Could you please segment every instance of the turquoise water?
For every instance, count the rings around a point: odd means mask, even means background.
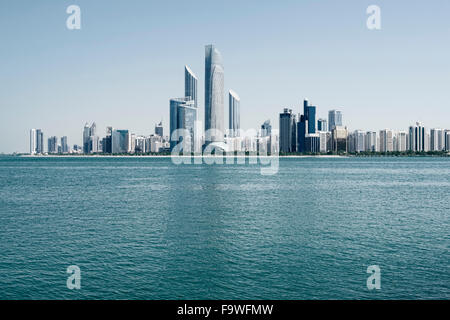
[[[0,299],[450,299],[450,158],[397,158],[281,159],[279,174],[272,176],[262,176],[258,165],[173,165],[170,159],[148,158],[32,158],[0,157]],[[77,264],[81,270],[81,289],[72,291],[66,288],[66,267]],[[368,265],[379,265],[381,269],[381,290],[368,291],[366,284]]]

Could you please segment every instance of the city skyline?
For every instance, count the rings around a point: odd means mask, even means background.
[[[193,21],[180,33],[181,23],[174,19],[170,26],[156,15],[158,11],[169,10],[168,4],[142,3],[107,3],[113,13],[121,12],[114,24],[107,24],[111,17],[103,11],[104,2],[91,3],[79,0],[84,18],[81,31],[65,30],[65,8],[49,2],[46,12],[37,11],[38,5],[31,3],[26,10],[18,4],[12,4],[0,11],[6,50],[0,54],[3,63],[0,132],[0,152],[25,152],[29,149],[27,136],[29,129],[39,127],[51,136],[67,136],[70,144],[82,144],[78,127],[66,124],[96,121],[98,127],[132,128],[138,134],[148,134],[161,119],[168,131],[169,115],[167,101],[168,97],[182,96],[179,66],[187,65],[198,74],[200,83],[204,81],[202,51],[205,43],[215,43],[223,55],[226,72],[224,90],[236,89],[242,99],[241,124],[242,129],[257,128],[267,119],[278,129],[278,114],[285,106],[299,112],[304,96],[312,97],[318,108],[317,118],[327,119],[327,110],[338,109],[345,113],[346,123],[352,130],[378,131],[385,127],[404,131],[419,119],[429,128],[446,128],[450,117],[449,96],[446,85],[449,81],[450,68],[448,60],[449,45],[446,41],[445,12],[450,5],[444,1],[410,7],[406,1],[393,2],[377,1],[382,10],[383,26],[380,31],[370,31],[365,27],[367,3],[352,1],[345,4],[337,4],[327,1],[312,4],[287,2],[282,5],[267,2],[257,8],[250,3],[235,11],[229,6],[199,2],[183,8],[196,17],[202,12],[216,12],[218,5],[221,13],[213,19],[207,15]],[[201,84],[198,89],[199,119],[203,119],[204,93]],[[163,27],[168,28],[163,37],[154,31]],[[180,38],[177,34],[190,36],[180,42],[167,40]],[[13,37],[5,32],[11,28],[18,30]],[[42,39],[30,49],[30,41],[36,38]],[[408,19],[403,18],[404,6],[408,7]],[[261,23],[271,16],[273,23]],[[254,27],[250,29],[241,27],[250,25],[249,18]],[[228,24],[230,13],[235,24]],[[229,118],[225,107],[224,120]]]

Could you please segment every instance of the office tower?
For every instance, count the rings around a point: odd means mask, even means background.
[[[304,142],[304,146],[305,150],[304,152],[313,153],[319,153],[320,151],[320,135],[317,133],[312,133],[310,134],[306,134]]]
[[[297,124],[297,151],[300,152],[306,152],[305,142],[305,138],[308,133],[308,122],[305,118],[305,115],[300,115],[299,117],[299,121]]]
[[[283,113],[280,113],[279,126],[280,130],[279,143],[280,152],[284,152],[287,153],[291,152],[295,152],[296,148],[296,138],[295,140],[296,133],[295,116],[292,112],[292,109],[285,108]]]
[[[220,52],[212,45],[205,46],[205,144],[214,143],[219,143],[224,141],[223,137],[224,133],[224,71]]]
[[[346,153],[348,150],[347,137],[348,139],[348,131],[346,127],[340,126],[334,126],[332,132],[332,148],[333,152],[338,153]]]
[[[231,137],[236,137],[240,135],[240,99],[236,92],[230,89],[229,94],[229,132]]]
[[[305,98],[304,103],[304,111],[303,116],[304,114],[304,120],[308,122],[307,130],[306,134],[311,134],[316,133],[316,107],[314,106],[310,106],[308,102]]]
[[[69,153],[69,148],[68,143],[67,136],[63,136],[62,138],[61,136],[61,153]]]
[[[198,82],[198,78],[188,66],[185,66],[185,97],[190,99],[194,101],[194,107],[198,108],[198,98],[197,94]]]
[[[331,149],[330,145],[331,139],[331,133],[327,131],[319,131],[320,144],[319,151],[321,153],[326,153]]]
[[[380,152],[393,152],[394,150],[394,133],[393,131],[388,129],[383,129],[385,130],[380,130]]]
[[[114,154],[119,154],[128,153],[128,152],[130,148],[130,135],[128,130],[113,130],[111,138],[112,152]]]
[[[442,129],[431,129],[430,132],[430,150],[433,151],[441,151],[445,149],[445,131]]]
[[[83,153],[85,153],[85,154],[89,153],[89,144],[90,132],[90,128],[88,124],[89,123],[86,123],[83,130]]]
[[[162,120],[159,124],[155,125],[155,134],[161,137],[163,137],[163,127]]]
[[[44,135],[41,129],[37,129],[36,132],[36,153],[39,154],[43,154],[44,152]]]
[[[271,120],[267,120],[262,124],[261,129],[261,135],[262,137],[266,137],[271,136],[272,128],[270,121]]]
[[[328,129],[327,120],[323,119],[318,119],[317,126],[318,131],[328,131]]]
[[[36,129],[31,129],[30,132],[30,154],[33,155],[37,153],[37,140]]]
[[[197,118],[197,108],[195,108],[195,102],[188,97],[184,98],[170,99],[170,150],[172,151],[175,146],[179,143],[183,143],[180,152],[194,152],[195,150],[196,132],[195,125]],[[185,135],[187,132],[174,132],[178,129],[183,129],[188,131],[188,135],[180,137],[179,135]]]
[[[57,138],[58,137],[54,136],[49,138],[48,139],[48,153],[57,153],[58,149],[56,148],[58,147]]]
[[[425,129],[420,122],[417,122],[416,125],[412,126],[409,127],[409,150],[416,152],[421,152],[425,150],[425,139],[426,141],[425,133]]]
[[[355,130],[352,136],[353,138],[353,143],[352,141],[353,146],[352,151],[357,153],[365,151],[366,149],[365,145],[366,141],[366,134],[365,132],[360,130]]]
[[[450,130],[446,130],[445,133],[445,151],[450,151]]]
[[[399,131],[396,136],[396,145],[395,150],[401,152],[405,152],[407,149],[407,132],[403,131]]]
[[[378,151],[377,150],[377,132],[373,131],[367,131],[366,134],[365,151],[374,152]]]
[[[328,121],[329,131],[332,131],[334,127],[338,126],[342,126],[342,115],[341,111],[335,110],[330,110],[328,116]]]

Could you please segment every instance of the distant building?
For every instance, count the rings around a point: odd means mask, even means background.
[[[333,152],[338,153],[344,153],[348,152],[347,137],[348,139],[348,131],[346,127],[338,126],[334,126],[333,130],[332,131],[332,148]]]
[[[365,151],[371,152],[375,152],[378,150],[377,145],[377,132],[373,131],[368,131],[367,133],[366,131],[365,147]]]
[[[295,115],[292,113],[292,109],[285,108],[283,113],[280,114],[279,135],[279,144],[280,152],[288,153],[296,151],[296,119]]]
[[[412,126],[409,127],[409,150],[416,152],[426,151],[425,150],[426,144],[425,139],[426,141],[426,134],[425,129],[420,122],[417,122],[416,125]]]
[[[403,131],[399,131],[396,136],[396,145],[395,150],[401,152],[405,152],[407,149],[407,132]]]
[[[262,124],[261,129],[261,135],[262,137],[266,137],[271,136],[272,128],[270,121],[271,120],[267,120]]]
[[[196,130],[195,126],[197,118],[197,109],[194,105],[194,101],[188,97],[186,98],[182,98],[170,99],[170,150],[172,151],[177,144],[182,143],[181,149],[178,151],[183,152],[195,152]],[[179,136],[174,136],[177,129],[183,129],[188,131],[189,135]]]
[[[329,131],[332,132],[334,128],[338,126],[342,126],[343,121],[342,120],[342,115],[341,111],[335,110],[330,110],[328,114],[328,121]]]
[[[198,86],[198,79],[197,77],[191,69],[187,66],[185,66],[185,97],[190,99],[189,100],[195,101],[194,102],[194,107],[197,108],[198,106],[198,98],[197,94]]]
[[[240,98],[237,94],[237,93],[230,89],[229,94],[229,132],[231,137],[234,137],[239,136],[240,126]]]
[[[317,126],[318,131],[325,131],[325,132],[329,130],[327,120],[323,119],[318,119]]]
[[[450,130],[446,130],[445,133],[445,149],[446,151],[450,151]]]
[[[94,121],[90,127],[87,122],[83,129],[83,153],[87,154],[92,153],[97,153],[99,150],[99,139],[97,135],[96,134],[96,124]]]
[[[211,143],[220,143],[224,141],[224,71],[221,54],[214,45],[207,45],[205,48],[205,142],[207,145]]]
[[[320,151],[320,135],[317,133],[312,133],[310,134],[306,134],[305,139],[305,151],[303,152],[314,153],[319,153]]]
[[[161,137],[163,137],[164,136],[163,131],[163,127],[162,120],[160,123],[155,126],[155,134]]]
[[[380,131],[380,152],[393,152],[394,150],[394,133],[393,131],[388,129],[385,129]]]
[[[445,131],[442,129],[431,129],[430,132],[430,150],[433,151],[443,151],[445,148]]]
[[[58,153],[58,140],[56,136],[55,136],[48,138],[48,153],[52,153],[53,154]]]
[[[128,153],[130,148],[131,143],[130,142],[130,135],[128,130],[113,130],[112,135],[112,153],[115,154],[119,154]]]
[[[65,153],[63,154],[69,153],[69,149],[67,136],[63,136],[62,138],[61,136],[61,153]]]
[[[37,140],[36,129],[31,129],[30,132],[30,154],[33,155],[37,153]]]
[[[43,154],[44,152],[44,134],[41,129],[37,129],[36,132],[36,153],[39,154]]]

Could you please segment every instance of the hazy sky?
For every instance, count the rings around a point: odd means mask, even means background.
[[[305,97],[318,107],[318,116],[326,118],[328,110],[338,108],[342,110],[345,124],[352,130],[405,129],[417,120],[421,120],[426,126],[450,128],[450,1],[313,0],[278,1],[248,0],[233,1],[197,0],[184,1],[84,0],[60,1],[50,0],[1,0],[0,5],[0,152],[29,151],[29,128],[42,128],[46,137],[67,135],[70,145],[81,143],[83,125],[87,122],[96,121],[99,134],[103,137],[107,125],[145,135],[153,133],[155,123],[162,119],[168,133],[169,99],[184,95],[184,64],[189,65],[199,78],[200,120],[204,118],[204,46],[211,43],[216,45],[223,55],[225,74],[225,90],[234,89],[241,97],[241,124],[243,128],[258,128],[268,118],[278,129],[278,116],[284,107],[293,108],[298,113]],[[81,7],[81,30],[67,30],[66,25],[66,9],[71,3]],[[368,30],[366,8],[372,4],[381,6],[382,29],[378,31]],[[228,100],[226,96],[224,127],[228,127]]]

